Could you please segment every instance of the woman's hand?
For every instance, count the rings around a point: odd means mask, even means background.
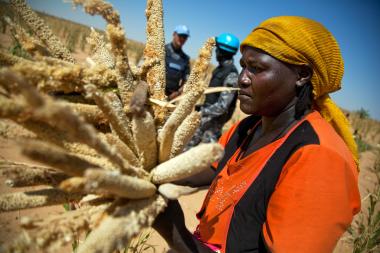
[[[167,242],[171,248],[181,253],[212,253],[213,251],[207,247],[192,235],[187,229],[185,224],[184,215],[181,207],[178,201],[174,200],[175,201],[169,201],[167,207],[164,212],[159,215],[154,222],[153,227]]]

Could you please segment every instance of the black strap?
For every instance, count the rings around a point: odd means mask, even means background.
[[[222,170],[228,161],[242,144],[247,134],[247,131],[257,123],[261,118],[262,117],[254,116],[252,115],[242,120],[227,143],[225,147],[225,153],[223,157],[219,163],[218,164],[217,170],[216,171],[218,175],[221,170]]]

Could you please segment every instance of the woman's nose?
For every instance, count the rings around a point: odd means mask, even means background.
[[[248,76],[246,71],[247,70],[243,68],[240,73],[238,80],[238,83],[239,87],[243,88],[251,85],[251,80]]]

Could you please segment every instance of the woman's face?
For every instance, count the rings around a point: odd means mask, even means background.
[[[240,61],[242,69],[238,81],[240,90],[239,93],[240,107],[243,112],[247,114],[252,114],[260,116],[274,117],[280,114],[296,97],[296,90],[297,72],[289,66],[262,51],[258,49],[247,46],[244,46],[242,53],[242,57]]]

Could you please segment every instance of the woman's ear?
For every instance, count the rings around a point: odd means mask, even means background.
[[[296,70],[298,75],[298,78],[296,82],[296,86],[301,87],[310,81],[313,73],[311,67],[308,65],[303,65],[299,66],[296,66]]]

